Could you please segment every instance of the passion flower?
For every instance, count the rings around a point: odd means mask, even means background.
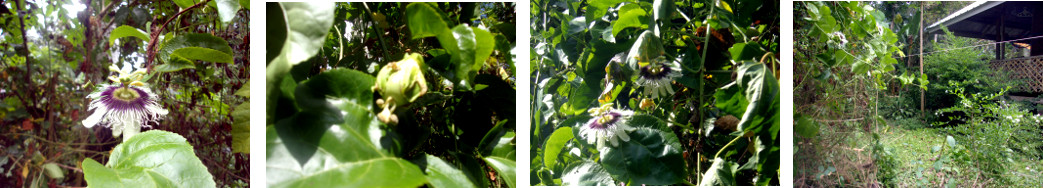
[[[155,123],[169,112],[158,105],[156,94],[155,96],[141,79],[145,73],[142,69],[129,74],[113,64],[109,69],[119,74],[119,76],[114,75],[108,78],[116,83],[114,84],[104,84],[87,97],[92,100],[88,108],[95,111],[94,113],[81,122],[85,127],[90,128],[96,125],[101,125],[112,129],[112,133],[114,137],[124,135],[124,141],[140,132],[141,127],[151,127],[150,123]]]
[[[582,138],[587,141],[588,144],[596,144],[597,148],[606,148],[605,141],[609,142],[614,147],[618,147],[620,139],[625,142],[630,140],[627,132],[635,129],[627,125],[626,120],[634,113],[631,111],[613,109],[611,106],[613,104],[609,103],[599,108],[590,109],[589,111],[594,117],[585,124],[581,125],[579,132]]]
[[[667,96],[675,93],[671,84],[673,80],[681,76],[682,76],[680,64],[676,61],[668,61],[664,56],[660,56],[651,63],[640,68],[637,84],[645,89],[644,93],[649,94],[653,98],[657,98],[661,96]]]

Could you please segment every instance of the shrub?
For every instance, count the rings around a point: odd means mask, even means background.
[[[962,47],[971,46],[975,44],[976,39],[957,37],[947,30],[943,28],[946,34],[940,42],[932,42],[933,51],[953,49],[945,52],[930,54],[925,57],[924,71],[930,82],[925,98],[926,108],[931,110],[940,109],[953,106],[958,101],[955,95],[946,92],[950,81],[957,82],[966,87],[967,92],[974,93],[996,93],[1006,86],[1017,84],[1017,82],[1008,79],[1004,72],[994,71],[987,66],[992,58],[989,53],[983,53],[984,50],[977,48],[968,48],[954,49]],[[907,96],[918,100],[918,91],[912,91]]]
[[[975,162],[975,168],[981,169],[985,177],[995,179],[998,184],[1004,184],[1009,182],[1005,173],[1010,173],[1007,169],[1008,165],[1020,159],[1038,159],[1040,155],[1039,145],[1043,140],[1039,135],[1041,134],[1040,125],[1043,121],[1043,117],[1031,114],[1028,110],[1021,109],[1017,103],[1010,103],[997,99],[1010,88],[1004,88],[996,93],[975,93],[967,96],[966,91],[959,82],[950,81],[950,87],[946,92],[956,96],[959,100],[958,105],[938,110],[939,113],[964,113],[964,117],[957,119],[967,123],[948,128],[952,133],[963,136],[957,138],[969,148],[976,148],[970,152],[970,160]]]

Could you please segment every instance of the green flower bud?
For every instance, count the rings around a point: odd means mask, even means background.
[[[427,83],[422,72],[422,68],[424,61],[420,55],[415,53],[409,53],[401,61],[390,63],[383,67],[378,74],[376,83],[377,89],[387,102],[400,106],[412,102],[427,92]]]
[[[657,58],[665,54],[663,45],[659,38],[654,35],[651,31],[645,30],[639,37],[628,52],[626,60],[628,69],[633,70],[638,70],[639,68],[647,65]]]
[[[427,83],[422,72],[424,66],[424,61],[419,53],[409,53],[400,61],[388,63],[379,72],[376,79],[375,90],[380,92],[383,99],[378,99],[378,105],[383,107],[384,111],[380,114],[386,116],[379,119],[385,123],[397,123],[392,112],[396,106],[402,106],[414,101],[428,91]]]

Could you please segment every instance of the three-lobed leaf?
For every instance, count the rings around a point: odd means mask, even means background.
[[[216,187],[213,178],[206,168],[196,156],[192,146],[181,136],[175,133],[157,130],[153,130],[130,137],[127,141],[116,146],[111,155],[108,162],[104,166],[90,158],[85,159],[82,163],[84,177],[90,187]]]
[[[636,129],[627,133],[631,141],[620,142],[618,146],[609,147],[601,151],[600,162],[605,169],[617,180],[636,185],[670,185],[684,181],[685,174],[684,160],[681,154],[681,145],[676,135],[666,127],[666,123],[654,117],[646,115],[636,115],[627,123]]]

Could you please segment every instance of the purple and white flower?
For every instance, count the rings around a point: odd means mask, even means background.
[[[119,77],[114,75],[108,78],[116,83],[114,84],[104,84],[88,96],[91,101],[89,109],[94,110],[94,113],[81,122],[85,127],[90,128],[96,125],[101,125],[112,129],[113,136],[117,136],[124,135],[124,140],[128,139],[140,132],[141,127],[150,127],[169,112],[164,109],[158,104],[156,95],[141,80],[146,72],[141,70],[128,74],[127,71],[122,71],[114,65],[109,69],[119,73]]]
[[[625,142],[630,140],[630,137],[626,133],[635,129],[627,125],[626,120],[634,113],[631,111],[612,109],[611,103],[608,103],[599,108],[594,108],[589,111],[594,117],[585,124],[581,125],[580,130],[580,136],[590,144],[597,144],[597,148],[606,148],[605,141],[611,143],[613,147],[618,146],[620,140]]]
[[[657,98],[661,96],[666,96],[674,94],[675,92],[672,87],[671,83],[677,78],[682,76],[680,64],[676,61],[666,60],[665,56],[660,56],[647,65],[640,67],[637,83],[640,86],[644,87],[645,93],[650,95],[653,98]]]

